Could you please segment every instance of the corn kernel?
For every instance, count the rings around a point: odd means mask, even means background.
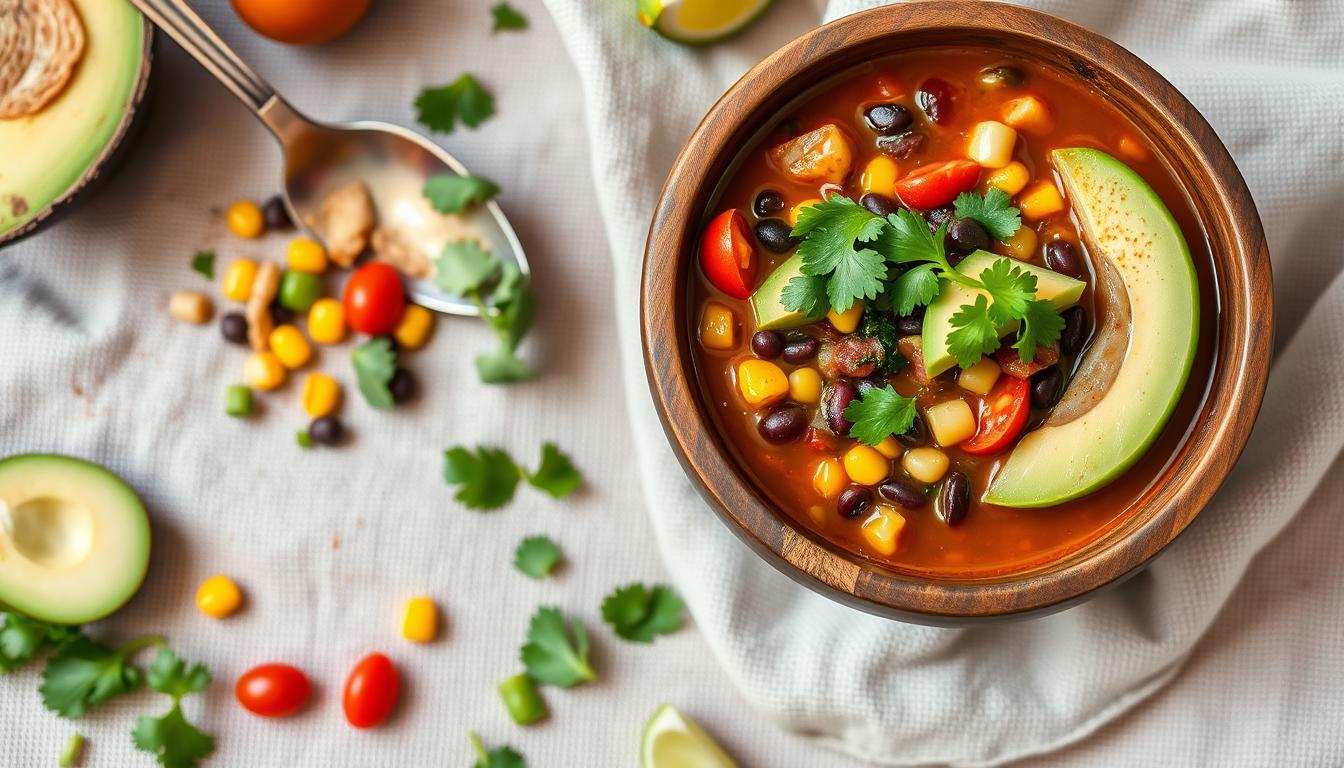
[[[928,447],[913,448],[904,455],[902,462],[903,468],[911,477],[923,483],[930,484],[934,483],[941,479],[949,467],[949,459],[944,453],[936,448]]]
[[[260,207],[250,201],[242,200],[234,203],[227,209],[226,216],[227,225],[236,236],[246,239],[254,239],[260,237],[264,231],[264,217]]]
[[[401,319],[393,334],[399,346],[404,349],[411,350],[419,349],[426,343],[434,324],[434,317],[431,311],[419,305],[407,303]]]
[[[731,309],[721,303],[710,301],[703,306],[699,330],[699,338],[702,345],[707,349],[724,351],[735,349],[738,343],[736,318]]]
[[[813,470],[813,486],[817,493],[826,498],[834,497],[841,493],[850,482],[841,461],[833,458],[827,458],[820,461]]]
[[[1118,149],[1120,153],[1128,159],[1135,162],[1142,162],[1149,159],[1149,153],[1147,147],[1134,135],[1127,133],[1121,136],[1118,141]]]
[[[343,395],[340,384],[334,379],[326,375],[314,372],[306,375],[301,396],[302,406],[307,415],[313,418],[318,418],[329,415],[338,409]]]
[[[333,298],[322,298],[313,303],[308,312],[308,331],[313,340],[322,344],[336,344],[342,342],[346,333],[345,313],[344,306],[341,300]]]
[[[846,474],[856,483],[863,485],[875,485],[886,479],[890,472],[890,465],[888,459],[872,447],[864,444],[857,444],[844,454],[843,462]]]
[[[437,637],[438,629],[438,608],[430,598],[422,596],[416,596],[407,601],[402,626],[402,633],[404,638],[413,642],[422,643],[432,642]]]
[[[964,400],[956,399],[936,404],[926,409],[925,420],[937,443],[942,446],[950,446],[958,444],[974,435],[977,429],[976,419],[968,404]]]
[[[877,193],[889,197],[894,194],[894,186],[898,172],[897,164],[890,158],[885,156],[877,156],[867,164],[861,176],[860,183],[864,193]]]
[[[244,367],[245,378],[249,385],[258,389],[267,390],[272,390],[284,383],[286,376],[286,370],[284,365],[274,352],[267,351],[253,353],[248,357]]]
[[[296,369],[301,367],[311,360],[313,352],[310,344],[299,329],[292,325],[282,325],[275,328],[269,336],[269,348],[288,369]]]
[[[1039,135],[1048,133],[1053,129],[1054,121],[1048,108],[1043,101],[1034,96],[1029,95],[1010,100],[1004,103],[1002,110],[1003,121],[1008,125],[1020,131]]]
[[[737,370],[737,382],[739,390],[745,402],[755,408],[773,404],[783,399],[788,393],[788,378],[780,367],[771,362],[757,359],[748,359],[739,363]]]
[[[976,124],[972,131],[967,147],[967,156],[983,167],[996,169],[1007,166],[1011,161],[1016,142],[1016,131],[1012,128],[996,121],[986,121]]]
[[[997,241],[992,245],[995,252],[1020,260],[1030,260],[1035,253],[1038,243],[1038,237],[1035,231],[1027,226],[1020,226],[1008,240]]]
[[[1030,179],[1030,174],[1027,168],[1021,163],[1017,161],[1012,161],[1005,166],[989,173],[986,177],[985,183],[987,188],[997,188],[1012,196],[1018,194],[1027,184]]]
[[[983,397],[989,392],[999,377],[1001,372],[999,366],[991,359],[983,356],[977,363],[961,371],[957,380],[959,387]]]
[[[223,277],[222,286],[222,291],[226,298],[239,303],[246,302],[250,297],[258,269],[258,263],[252,259],[240,258],[231,262]]]
[[[1041,180],[1025,189],[1017,199],[1017,206],[1025,219],[1038,220],[1063,210],[1065,206],[1064,201],[1059,191],[1050,180]]]
[[[289,269],[312,274],[321,274],[327,269],[329,261],[326,251],[321,243],[307,238],[297,238],[290,243],[287,253],[287,265]]]
[[[891,461],[899,458],[902,454],[903,450],[900,444],[894,437],[890,435],[874,447],[876,451]]]
[[[905,517],[889,504],[880,503],[875,505],[872,514],[862,523],[861,532],[866,543],[879,554],[889,556],[896,551],[906,524]]]
[[[216,619],[222,619],[234,613],[240,607],[242,600],[241,590],[233,580],[223,575],[215,575],[200,583],[195,599],[196,605],[201,612]]]
[[[834,309],[828,310],[826,317],[837,331],[843,334],[853,333],[859,325],[864,309],[864,302],[856,301],[849,309],[842,313],[838,313]]]
[[[170,315],[177,320],[199,325],[208,322],[213,312],[213,306],[208,297],[198,292],[190,291],[177,291],[171,295],[169,305]]]
[[[819,198],[813,198],[802,201],[788,210],[787,217],[788,223],[792,226],[796,226],[799,214],[802,209],[816,205],[823,201]]]
[[[804,367],[795,370],[789,374],[789,398],[801,404],[811,404],[819,401],[822,387],[822,380],[820,374],[816,369]]]

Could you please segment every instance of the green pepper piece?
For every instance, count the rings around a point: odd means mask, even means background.
[[[510,716],[516,724],[525,725],[534,723],[547,716],[547,707],[534,682],[527,674],[520,673],[503,681],[497,688]]]

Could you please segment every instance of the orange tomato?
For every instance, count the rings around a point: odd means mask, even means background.
[[[258,33],[281,42],[295,44],[315,44],[329,41],[347,32],[368,10],[371,0],[230,0],[237,14]]]

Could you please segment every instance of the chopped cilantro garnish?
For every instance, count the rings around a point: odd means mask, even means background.
[[[493,97],[469,74],[463,74],[453,82],[442,86],[423,89],[415,100],[418,121],[434,131],[449,133],[455,129],[458,120],[473,129],[495,113]]]
[[[964,192],[958,195],[954,201],[955,214],[957,218],[975,220],[993,237],[1002,241],[1012,237],[1021,226],[1020,210],[1010,205],[1010,197],[1003,189],[991,188],[982,196],[969,192]]]
[[[517,570],[535,579],[541,579],[548,575],[555,566],[561,561],[562,556],[558,546],[546,536],[536,536],[523,539],[515,551],[514,565]]]
[[[877,445],[890,436],[902,434],[909,430],[916,416],[915,399],[900,396],[890,384],[882,388],[871,388],[859,399],[853,401],[844,409],[843,416],[853,423],[849,434],[868,445]]]
[[[996,324],[1002,325],[1023,317],[1028,303],[1034,298],[1037,288],[1037,281],[1035,277],[1006,257],[994,261],[979,274],[979,281],[993,299],[989,314]]]
[[[388,385],[396,370],[396,360],[389,339],[380,337],[371,340],[355,348],[351,354],[356,373],[358,387],[367,402],[373,407],[387,409],[394,407],[395,401]]]
[[[528,26],[528,21],[521,13],[507,2],[500,2],[491,8],[491,13],[493,17],[493,32],[524,29]]]
[[[527,475],[526,479],[530,484],[555,498],[562,498],[578,488],[582,483],[582,477],[568,457],[550,442],[543,444],[540,464],[536,472]]]
[[[530,289],[529,281],[514,262],[503,262],[471,241],[448,244],[436,262],[436,283],[445,291],[469,298],[478,308],[481,315],[495,332],[499,344],[494,352],[478,356],[475,363],[481,381],[485,383],[508,383],[535,379],[536,373],[516,355],[516,350],[532,323],[535,309],[535,298]]]
[[[114,649],[81,636],[67,643],[47,664],[40,689],[45,707],[64,717],[78,720],[92,707],[136,688],[141,681],[141,671],[130,663],[131,657],[142,648],[164,644],[161,637],[147,637]]]
[[[616,589],[605,598],[601,607],[602,617],[620,637],[633,642],[651,643],[656,635],[673,633],[682,626],[683,602],[670,587],[659,585],[649,589],[638,582]]]
[[[423,194],[437,211],[447,214],[461,213],[473,205],[482,203],[494,197],[500,190],[495,183],[482,177],[447,173],[441,173],[430,177],[424,185]]]
[[[895,318],[888,312],[871,304],[866,307],[857,331],[860,337],[877,339],[881,343],[884,353],[883,361],[876,371],[878,373],[893,374],[897,372],[907,363],[897,346],[899,335]]]
[[[214,251],[205,250],[197,251],[193,256],[191,262],[191,268],[208,279],[213,279],[214,275],[214,264],[216,256]]]
[[[1034,300],[1029,302],[1023,315],[1023,321],[1018,340],[1012,346],[1018,351],[1020,360],[1024,363],[1033,360],[1039,347],[1052,345],[1058,341],[1065,325],[1064,319],[1058,314],[1052,302],[1045,300]]]
[[[501,263],[498,258],[483,249],[479,243],[469,240],[450,243],[446,245],[435,263],[436,271],[435,280],[437,285],[446,292],[461,296],[467,296],[479,292],[498,276]]]
[[[479,736],[471,731],[468,735],[476,758],[471,768],[526,768],[526,762],[523,756],[508,746],[502,746],[488,752]]]
[[[964,305],[950,318],[953,329],[948,336],[948,350],[962,368],[966,368],[978,361],[981,356],[993,353],[999,346],[998,325],[991,316],[990,306],[984,295],[977,295],[973,305]]]
[[[564,618],[557,607],[540,607],[530,620],[526,643],[520,651],[520,657],[529,675],[538,682],[566,688],[596,680],[596,674],[589,659],[589,640],[583,625],[576,621],[571,621],[567,630]]]
[[[855,202],[834,193],[829,200],[802,209],[791,236],[804,238],[798,249],[804,276],[821,277],[825,283],[825,295],[830,307],[839,312],[847,311],[857,299],[874,299],[882,290],[882,282],[888,274],[883,256],[870,248],[855,248],[856,243],[867,243],[877,238],[883,231],[883,220]],[[785,292],[783,299],[785,309],[797,310],[815,301],[820,282],[803,281],[795,292]]]
[[[542,446],[542,454],[538,471],[530,473],[520,466],[504,450],[480,447],[474,452],[460,446],[445,450],[444,478],[448,484],[461,486],[454,497],[469,508],[483,510],[496,509],[511,500],[521,479],[555,498],[565,497],[582,484],[581,476],[564,453],[550,442]]]
[[[940,280],[935,271],[937,265],[930,263],[913,266],[901,274],[888,289],[891,299],[891,307],[899,316],[909,316],[918,306],[926,306],[936,298],[940,289]]]
[[[5,621],[0,629],[0,674],[13,671],[36,658],[46,648],[58,648],[80,636],[78,627],[46,623],[17,613],[0,613]]]

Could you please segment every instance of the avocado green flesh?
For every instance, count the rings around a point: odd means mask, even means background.
[[[1061,423],[1053,420],[1026,435],[1006,458],[987,490],[985,502],[1008,507],[1048,507],[1084,496],[1113,481],[1142,457],[1166,424],[1188,380],[1198,339],[1198,285],[1190,252],[1177,223],[1151,187],[1128,167],[1109,155],[1093,149],[1075,148],[1052,151],[1052,162],[1061,179],[1092,256],[1119,277],[1128,298],[1131,319],[1125,353],[1111,383],[1090,408]],[[1125,339],[1105,338],[1102,334],[1124,334],[1126,329],[1103,328],[1086,353],[1080,370],[1087,370],[1090,356]]]
[[[12,610],[51,623],[78,624],[97,620],[119,609],[138,589],[147,571],[150,546],[150,528],[145,508],[132,489],[108,470],[86,461],[60,455],[28,454],[0,460],[0,603]]]
[[[797,327],[818,321],[825,314],[811,315],[795,310],[787,310],[782,303],[782,294],[784,289],[793,278],[801,275],[802,257],[796,253],[772,271],[750,297],[750,301],[756,321],[756,327],[760,330],[781,330]]]
[[[973,305],[977,295],[985,292],[944,280],[937,297],[927,308],[924,318],[922,344],[925,366],[928,376],[936,376],[956,365],[956,360],[948,350],[947,337],[953,331],[952,318],[964,305]],[[956,266],[957,272],[976,278],[996,261],[1006,259],[1037,278],[1037,298],[1052,301],[1057,310],[1062,310],[1077,302],[1086,286],[1084,282],[1041,267],[1020,262],[981,250],[969,255]],[[1019,324],[1015,321],[998,328],[1000,338],[1017,329]]]

